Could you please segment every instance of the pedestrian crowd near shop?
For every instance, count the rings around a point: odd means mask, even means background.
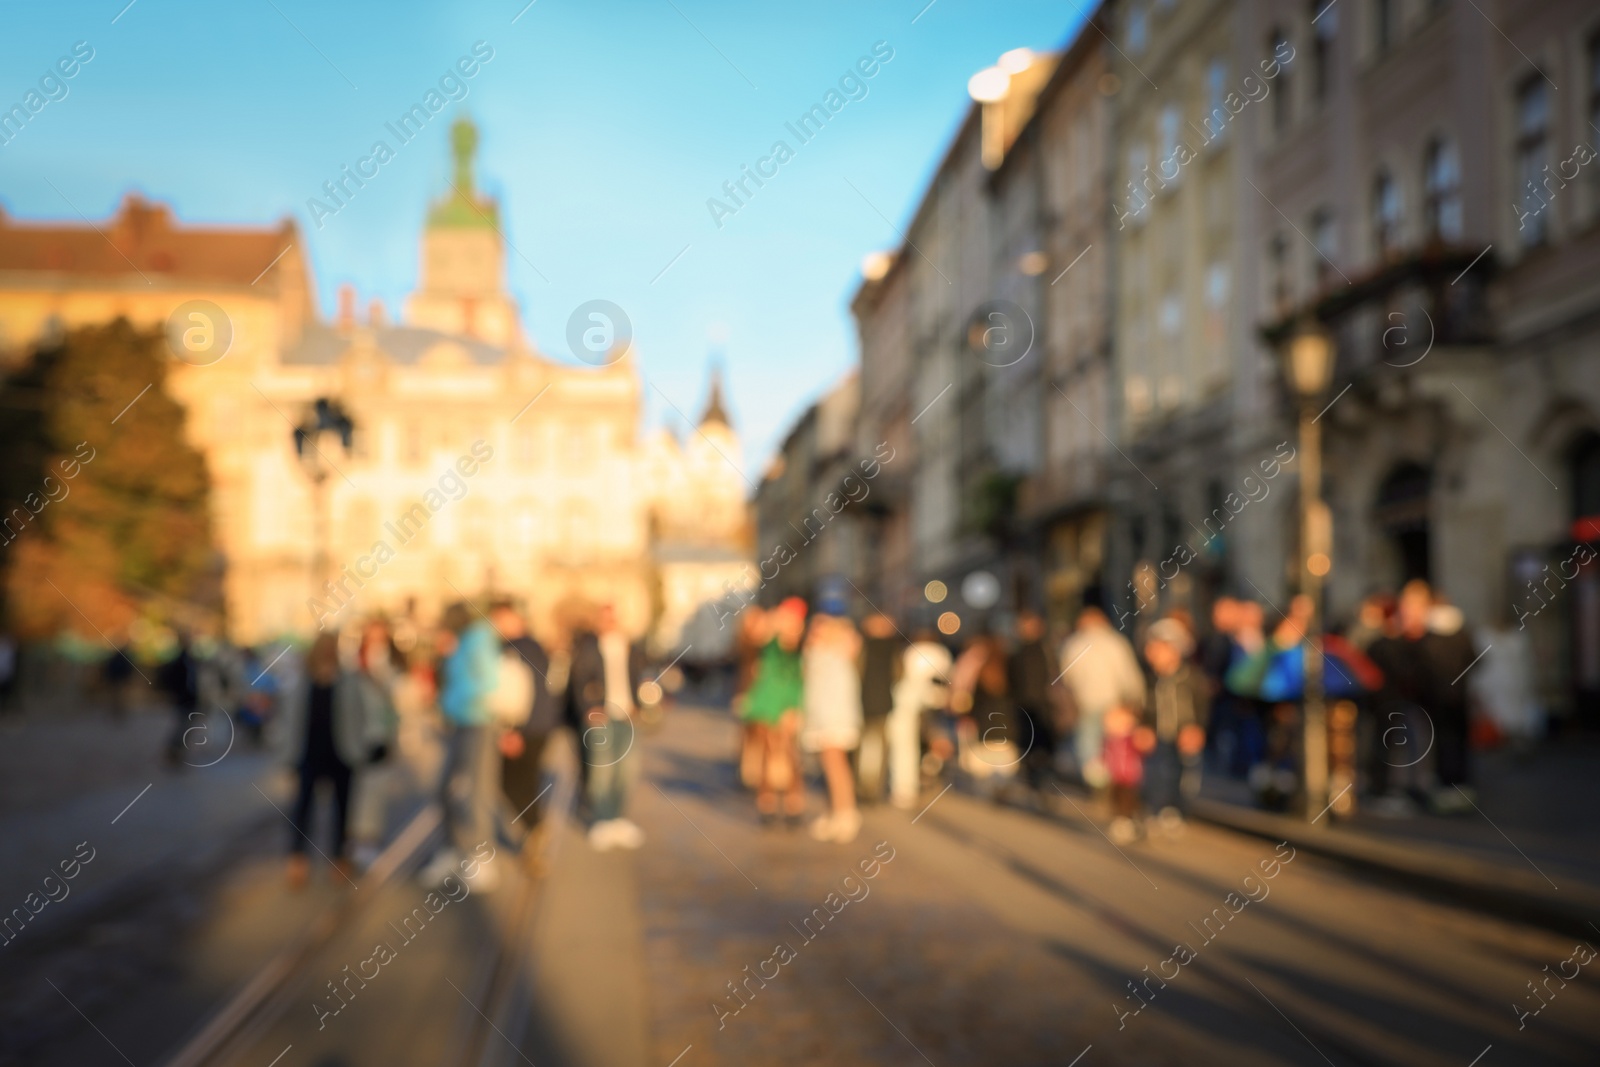
[[[814,754],[828,797],[827,810],[808,825],[818,840],[849,841],[861,827],[860,805],[884,801],[911,810],[946,779],[1001,800],[1049,808],[1071,783],[1102,802],[1112,839],[1123,845],[1150,834],[1177,835],[1206,776],[1232,783],[1259,808],[1282,812],[1305,804],[1303,720],[1308,650],[1320,647],[1329,726],[1328,810],[1343,818],[1360,808],[1388,818],[1473,811],[1472,751],[1504,744],[1528,746],[1544,732],[1524,643],[1505,633],[1470,633],[1461,612],[1424,581],[1414,579],[1397,594],[1372,594],[1350,622],[1308,639],[1311,602],[1296,596],[1281,613],[1247,597],[1219,596],[1204,627],[1180,607],[1121,630],[1093,594],[1054,641],[1041,614],[1024,609],[958,636],[911,618],[901,622],[874,610],[856,628],[841,603],[790,598],[772,608],[748,607],[739,618],[734,711],[742,725],[739,768],[762,822],[794,827],[805,820],[805,755]]]
[[[1473,751],[1504,744],[1528,748],[1545,733],[1526,643],[1516,631],[1470,631],[1459,609],[1417,579],[1394,594],[1371,594],[1352,619],[1308,640],[1311,603],[1297,596],[1281,611],[1245,597],[1218,596],[1203,626],[1181,607],[1121,628],[1091,589],[1074,617],[1049,619],[1031,609],[975,616],[952,631],[915,611],[900,620],[873,609],[854,621],[841,597],[746,607],[739,616],[730,663],[738,780],[754,794],[756,818],[772,828],[804,828],[818,841],[849,842],[862,828],[862,806],[883,803],[914,811],[949,781],[1001,801],[1046,809],[1087,790],[1118,844],[1179,832],[1206,779],[1209,794],[1280,812],[1305,808],[1303,719],[1308,648],[1321,647],[1328,730],[1328,809],[1338,819],[1358,810],[1393,818],[1474,810]],[[177,636],[167,659],[145,671],[125,646],[100,668],[115,720],[125,719],[135,674],[161,692],[175,717],[164,756],[175,769],[209,766],[237,745],[270,749],[294,775],[287,881],[303,887],[315,852],[347,879],[376,860],[407,797],[429,794],[444,811],[443,841],[421,868],[423,882],[439,882],[483,841],[518,848],[552,805],[551,742],[564,731],[577,753],[576,810],[594,850],[639,848],[646,836],[628,814],[644,730],[664,712],[683,672],[648,670],[644,643],[625,632],[612,605],[568,605],[547,641],[534,636],[519,604],[450,604],[431,628],[405,617],[371,617],[311,641],[238,648]],[[483,866],[478,890],[494,887],[494,865]],[[332,803],[317,822],[319,790]],[[820,812],[807,783],[821,785]],[[703,703],[720,703],[714,683]]]

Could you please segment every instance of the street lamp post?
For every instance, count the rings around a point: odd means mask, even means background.
[[[1288,374],[1298,401],[1301,507],[1301,590],[1310,600],[1312,610],[1306,627],[1302,729],[1303,737],[1305,815],[1308,820],[1318,818],[1327,802],[1329,757],[1325,693],[1325,665],[1322,641],[1323,580],[1331,569],[1331,516],[1321,497],[1322,463],[1318,403],[1328,388],[1332,376],[1334,351],[1330,337],[1318,327],[1306,327],[1291,339],[1288,349]]]
[[[333,465],[326,452],[341,446],[347,452],[352,446],[354,423],[337,400],[319,396],[315,401],[311,410],[293,432],[294,447],[303,468],[312,484],[314,517],[312,583],[314,596],[320,594],[324,585],[332,580],[327,566],[330,555],[329,523],[326,484]]]

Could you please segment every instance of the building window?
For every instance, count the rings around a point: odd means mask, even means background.
[[[1281,134],[1288,129],[1291,112],[1291,83],[1290,68],[1293,61],[1280,61],[1281,71],[1277,79],[1278,83],[1271,95],[1272,126],[1275,133]],[[1275,29],[1269,37],[1268,50],[1269,56],[1274,58],[1280,55],[1291,54],[1289,44],[1283,32]]]
[[[1147,17],[1144,5],[1135,3],[1129,10],[1126,32],[1127,47],[1130,53],[1139,54],[1145,50],[1148,42],[1148,28]]]
[[[1338,15],[1334,3],[1329,0],[1311,0],[1310,4],[1312,19],[1312,90],[1315,101],[1320,105],[1326,100],[1331,83],[1334,39],[1336,35]]]
[[[1180,174],[1181,161],[1178,157],[1178,142],[1181,120],[1178,108],[1169,104],[1161,113],[1159,124],[1160,145],[1157,170],[1164,185],[1176,185]]]
[[[1327,284],[1334,273],[1338,254],[1336,218],[1331,208],[1322,207],[1313,212],[1310,227],[1315,253],[1313,265],[1313,275],[1319,288]]]
[[[1148,165],[1148,154],[1146,146],[1141,143],[1130,147],[1128,159],[1129,183],[1129,211],[1132,218],[1142,220],[1148,211],[1149,201],[1144,185],[1147,176],[1145,172]]]
[[[1515,176],[1518,195],[1519,236],[1523,245],[1529,247],[1543,243],[1547,234],[1545,211],[1547,201],[1542,193],[1543,170],[1546,164],[1549,118],[1547,86],[1541,75],[1534,75],[1524,82],[1517,95],[1516,110],[1516,127],[1517,131]]]
[[[1376,53],[1380,57],[1385,55],[1398,43],[1398,3],[1394,0],[1373,0],[1372,8],[1373,16],[1373,40]]]
[[[1589,45],[1590,89],[1588,116],[1590,128],[1596,131],[1596,137],[1600,140],[1600,32],[1591,37]],[[1590,179],[1593,190],[1591,202],[1591,217],[1600,216],[1600,166],[1595,166],[1591,171]]]
[[[1455,242],[1461,240],[1463,228],[1459,159],[1453,141],[1436,137],[1428,146],[1425,156],[1425,209],[1429,240]]]
[[[1280,316],[1286,314],[1289,310],[1292,296],[1289,272],[1288,242],[1283,233],[1274,235],[1269,243],[1268,254],[1272,292],[1273,307]]]
[[[1225,105],[1225,97],[1227,93],[1227,67],[1225,61],[1215,58],[1208,66],[1207,75],[1207,90],[1208,108],[1204,123],[1204,133],[1209,141],[1220,138],[1225,131],[1229,122],[1230,114]]]
[[[1401,234],[1402,208],[1401,194],[1398,184],[1387,170],[1380,170],[1374,182],[1372,207],[1373,217],[1374,247],[1380,259],[1387,259],[1399,247]]]

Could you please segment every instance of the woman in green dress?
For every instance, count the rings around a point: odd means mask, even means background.
[[[802,700],[800,647],[805,625],[806,605],[802,599],[792,596],[770,614],[771,636],[759,654],[754,680],[745,697],[743,715],[762,736],[763,759],[756,803],[763,821],[773,821],[778,817],[781,795],[783,813],[798,822],[805,810],[804,788],[799,769],[796,739],[800,723]]]

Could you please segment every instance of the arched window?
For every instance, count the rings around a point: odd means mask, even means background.
[[[1529,76],[1519,89],[1516,102],[1515,195],[1519,203],[1519,238],[1526,248],[1544,242],[1547,231],[1547,208],[1549,195],[1543,186],[1549,136],[1550,109],[1547,87],[1542,75]]]
[[[1333,47],[1338,25],[1338,14],[1334,0],[1310,0],[1310,10],[1312,22],[1312,61],[1311,82],[1314,99],[1319,105],[1325,101],[1331,87],[1332,77]]]
[[[1375,525],[1383,532],[1391,550],[1392,576],[1396,588],[1413,579],[1430,579],[1430,521],[1431,473],[1428,468],[1407,461],[1396,466],[1379,487],[1374,514]]]
[[[1274,133],[1281,134],[1287,130],[1291,114],[1291,84],[1290,71],[1291,61],[1280,61],[1281,70],[1271,96],[1271,114]],[[1291,54],[1287,38],[1281,29],[1274,29],[1269,36],[1268,45],[1269,56],[1276,57],[1280,55]]]
[[[1460,241],[1463,227],[1459,158],[1453,141],[1441,137],[1433,139],[1426,149],[1424,167],[1425,195],[1425,209],[1429,239],[1448,242]]]
[[[1401,193],[1398,184],[1387,169],[1381,169],[1374,180],[1372,209],[1374,248],[1380,259],[1386,259],[1399,247],[1401,235],[1402,211]]]

